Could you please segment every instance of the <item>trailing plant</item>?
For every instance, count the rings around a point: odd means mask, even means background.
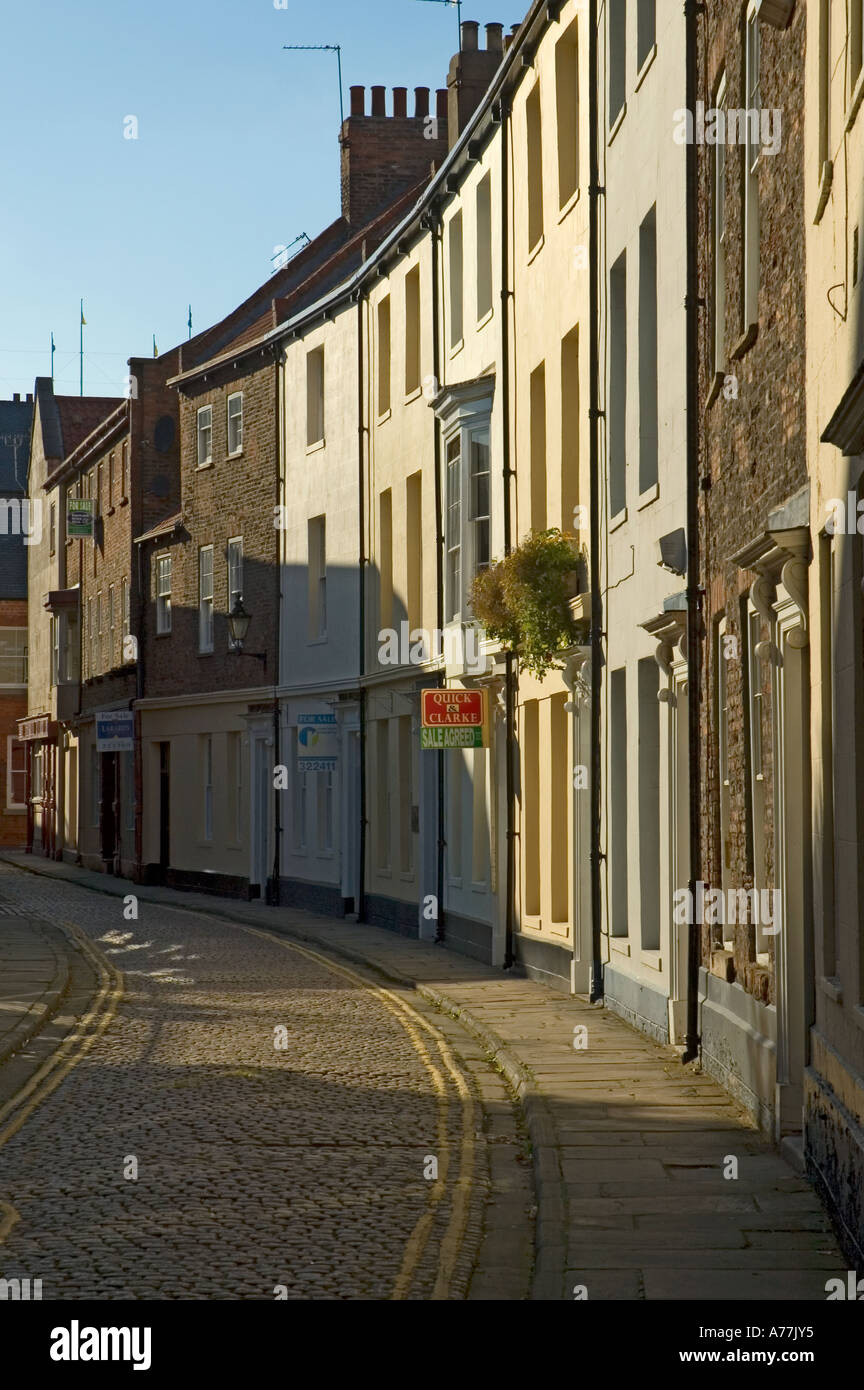
[[[542,531],[533,531],[509,554],[476,575],[471,594],[472,611],[491,637],[518,654],[521,665],[539,678],[563,665],[555,658],[574,643],[577,637],[577,626],[570,611],[569,600],[574,594],[573,573],[584,569],[584,551],[578,550],[574,538],[554,528]]]

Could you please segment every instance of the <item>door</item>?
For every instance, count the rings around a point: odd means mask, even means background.
[[[272,739],[253,736],[250,741],[251,751],[251,785],[252,799],[250,823],[251,844],[250,849],[250,885],[253,895],[264,896],[270,872],[270,834],[271,757]]]
[[[117,830],[117,794],[118,790],[117,767],[117,753],[102,753],[101,758],[100,815],[101,837],[101,857],[113,872],[116,853]]]
[[[159,842],[160,853],[159,862],[161,870],[166,871],[170,865],[170,742],[161,742],[159,746]]]

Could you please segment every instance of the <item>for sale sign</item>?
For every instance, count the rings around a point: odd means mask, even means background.
[[[94,499],[75,498],[69,497],[67,501],[67,538],[92,538],[94,527]]]
[[[421,750],[457,748],[480,748],[488,746],[487,692],[483,690],[439,688],[421,691]]]

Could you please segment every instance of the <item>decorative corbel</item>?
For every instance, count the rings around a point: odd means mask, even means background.
[[[750,598],[759,615],[771,631],[774,619],[773,605],[776,592],[775,585],[768,576],[760,573],[751,586]],[[764,662],[774,660],[779,654],[779,650],[770,638],[757,643],[754,650],[758,659]]]

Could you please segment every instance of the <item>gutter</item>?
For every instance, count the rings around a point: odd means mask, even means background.
[[[599,199],[605,191],[599,185],[598,144],[599,140],[597,22],[597,0],[589,0],[588,34],[589,96],[589,489],[590,584],[592,605],[590,637],[591,659],[590,743],[591,747],[590,804],[590,829],[589,836],[592,957],[589,997],[593,1004],[604,997],[602,953],[602,895],[601,862],[605,857],[601,850],[601,710],[603,667],[603,608],[601,598],[600,548],[599,383],[599,261],[598,228]]]
[[[359,520],[358,631],[358,665],[360,710],[359,793],[359,842],[357,879],[358,893],[355,909],[358,921],[365,921],[365,876],[367,817],[367,696],[365,678],[366,570],[367,566],[365,522],[366,517],[365,463],[366,449],[364,357],[364,297],[358,289],[357,296],[358,330],[358,516]]]

